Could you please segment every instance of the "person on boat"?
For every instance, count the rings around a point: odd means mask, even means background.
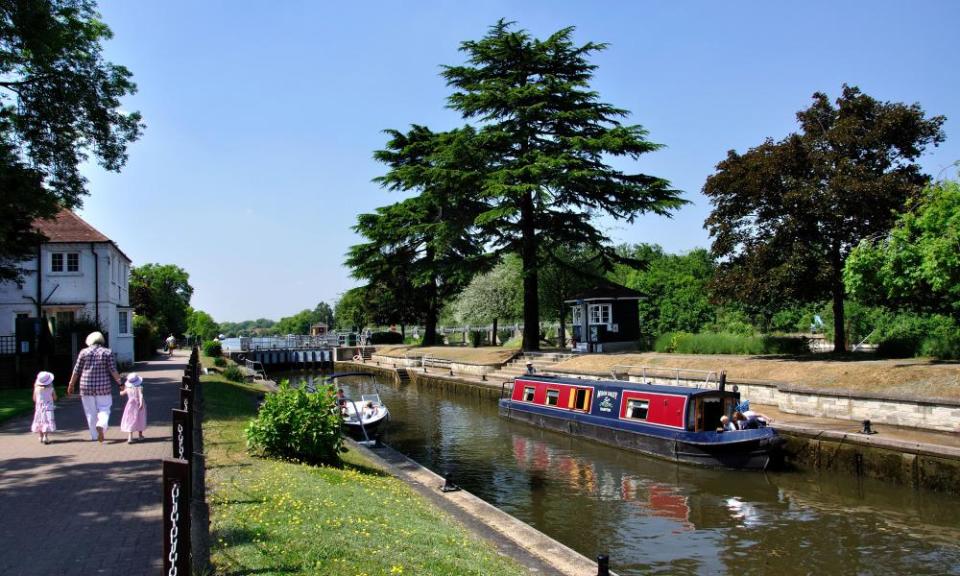
[[[338,388],[336,395],[336,403],[340,410],[342,414],[346,414],[347,411],[345,394],[343,388]]]
[[[368,401],[364,407],[362,411],[362,416],[366,421],[376,416],[378,410],[372,401]]]
[[[762,428],[767,426],[771,419],[762,414],[752,410],[748,410],[744,412],[735,411],[733,417],[734,422],[738,430],[757,429]]]
[[[720,425],[717,430],[718,433],[735,431],[738,429],[734,423],[728,416],[724,415],[720,419]]]

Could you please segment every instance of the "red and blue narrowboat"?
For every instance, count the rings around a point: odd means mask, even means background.
[[[585,380],[539,375],[525,375],[515,379],[512,394],[499,400],[500,415],[548,429],[683,463],[713,467],[743,469],[767,469],[781,466],[783,440],[771,427],[718,432],[721,416],[731,414],[739,403],[739,392],[719,389],[705,389],[611,380]]]

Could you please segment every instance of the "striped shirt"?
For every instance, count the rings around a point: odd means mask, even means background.
[[[79,353],[73,374],[80,375],[80,396],[107,395],[111,394],[113,381],[112,372],[117,371],[113,353],[110,349],[95,345],[84,349]]]

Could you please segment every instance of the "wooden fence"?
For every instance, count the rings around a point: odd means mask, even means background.
[[[179,406],[172,410],[172,457],[163,460],[163,514],[164,526],[163,573],[169,576],[188,576],[193,573],[206,574],[210,572],[209,553],[209,510],[205,496],[205,467],[202,426],[204,404],[200,375],[199,348],[193,347],[182,381]]]

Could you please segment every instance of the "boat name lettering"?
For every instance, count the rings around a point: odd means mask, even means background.
[[[599,399],[599,410],[602,412],[613,412],[614,403],[618,395],[618,391],[609,391],[601,390],[596,393]]]

